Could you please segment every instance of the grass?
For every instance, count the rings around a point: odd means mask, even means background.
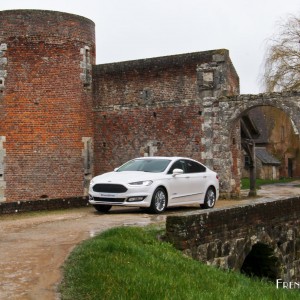
[[[296,179],[288,178],[283,178],[278,180],[264,179],[256,179],[256,188],[259,189],[260,189],[261,186],[267,184],[283,183],[287,183],[292,181]],[[241,183],[241,189],[249,189],[250,187],[250,182],[249,178],[242,178]]]
[[[221,270],[188,258],[167,243],[159,241],[156,237],[162,231],[155,228],[122,227],[111,229],[92,239],[84,242],[73,251],[66,262],[64,268],[64,278],[60,286],[61,300],[74,299],[101,299],[105,300],[122,299],[138,300],[183,299],[231,299],[299,299],[299,292],[294,290],[276,289],[275,283],[269,283],[262,281],[251,279],[237,272]]]

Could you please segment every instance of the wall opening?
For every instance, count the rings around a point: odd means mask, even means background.
[[[280,278],[280,265],[279,260],[274,254],[273,249],[269,246],[265,244],[261,243],[256,243],[252,248],[249,254],[247,255],[241,268],[241,273],[247,276],[263,278],[268,280],[273,281],[277,278]]]
[[[4,148],[4,144],[6,141],[6,137],[4,136],[0,136],[0,202],[2,202],[6,201],[5,194],[6,185],[5,176],[5,163],[6,149]]]
[[[92,177],[93,171],[93,141],[91,137],[84,137],[82,138],[83,146],[82,155],[83,159],[84,179],[84,196],[88,195],[88,190],[90,181]]]
[[[80,68],[81,66],[82,72],[80,73],[80,77],[83,83],[83,86],[90,89],[91,88],[92,78],[92,73],[91,75],[92,70],[91,59],[90,49],[88,46],[84,46],[86,47],[80,49],[80,53],[82,54],[82,59],[80,63]]]
[[[255,179],[270,180],[278,180],[282,178],[291,177],[296,178],[300,176],[300,147],[298,131],[296,131],[290,115],[281,109],[270,105],[256,105],[244,111],[232,125],[231,131],[231,171],[232,177],[231,190],[231,194],[239,193],[239,186],[246,191],[240,191],[240,193],[246,193],[250,186],[249,196],[256,194]]]

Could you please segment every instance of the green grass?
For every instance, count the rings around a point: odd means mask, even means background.
[[[232,271],[223,271],[188,258],[167,243],[159,241],[156,237],[160,232],[154,228],[121,227],[109,230],[98,236],[79,245],[70,255],[64,266],[64,277],[60,287],[61,299],[98,299],[110,300],[117,299],[143,300],[178,299],[214,299],[300,299],[299,291],[276,289],[275,284],[252,279]]]
[[[256,179],[256,188],[259,189],[260,189],[261,186],[267,184],[283,183],[287,183],[292,181],[296,179],[288,178],[284,178],[282,179],[277,180],[265,179]],[[241,183],[241,189],[249,189],[250,187],[250,182],[249,178],[242,178]]]

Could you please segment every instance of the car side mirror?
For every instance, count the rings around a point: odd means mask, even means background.
[[[115,172],[120,168],[115,168],[114,171]]]
[[[173,177],[176,177],[174,176],[182,174],[185,172],[181,169],[177,168],[175,169],[174,169],[172,173]]]

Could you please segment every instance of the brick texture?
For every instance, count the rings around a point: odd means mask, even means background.
[[[178,155],[193,157],[199,160],[201,159],[201,146],[200,142],[202,134],[201,126],[203,121],[201,114],[201,104],[196,104],[187,106],[182,103],[178,102],[176,108],[174,108],[174,103],[170,106],[163,107],[158,105],[153,105],[146,108],[129,107],[125,110],[98,112],[95,124],[95,173],[100,173],[113,170],[113,169],[126,161],[135,157],[154,154],[159,155],[174,156]],[[153,153],[150,153],[152,147]]]
[[[146,155],[187,156],[201,161],[220,175],[220,192],[223,197],[240,196],[241,152],[239,118],[255,106],[275,106],[291,119],[296,135],[300,132],[299,103],[300,92],[292,92],[252,95],[239,95],[239,78],[230,59],[228,50],[223,49],[99,65],[95,65],[95,23],[83,17],[59,12],[35,10],[0,11],[0,202],[48,199],[61,199],[86,196],[90,177],[109,171],[132,158]]]
[[[106,172],[135,157],[147,155],[186,156],[201,160],[205,148],[202,141],[205,136],[203,131],[204,121],[203,113],[204,105],[204,98],[208,96],[213,97],[224,95],[228,96],[237,94],[239,90],[239,80],[229,58],[228,51],[223,49],[211,51],[125,62],[94,66],[93,71],[95,124],[95,174]]]
[[[5,196],[7,201],[12,201],[29,199],[54,198],[82,196],[84,177],[82,152],[83,146],[82,137],[89,137],[93,135],[92,109],[92,91],[85,87],[80,77],[82,70],[81,64],[82,58],[81,48],[87,46],[91,49],[90,55],[93,64],[95,59],[94,34],[94,22],[78,16],[57,12],[26,10],[0,11],[0,42],[8,45],[5,54],[7,58],[5,88],[0,97],[0,135],[7,137],[4,146],[6,152],[4,178],[6,182]]]

